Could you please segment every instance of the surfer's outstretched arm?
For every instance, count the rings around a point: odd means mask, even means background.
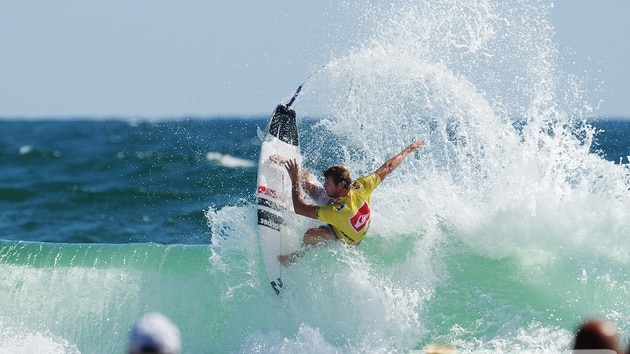
[[[380,167],[375,171],[382,181],[394,170],[401,165],[404,160],[408,154],[421,147],[426,143],[423,141],[413,141],[412,143],[400,152],[389,159]]]
[[[314,183],[314,178],[312,174],[307,170],[302,168],[300,172],[302,187],[309,196],[313,196],[314,191],[316,190],[319,185],[315,182]]]

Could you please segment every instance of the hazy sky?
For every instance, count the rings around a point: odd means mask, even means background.
[[[264,2],[249,0],[190,0],[181,2],[158,0],[113,0],[97,2],[75,0],[41,1],[4,1],[0,6],[0,117],[179,117],[191,115],[204,117],[221,115],[240,116],[266,116],[280,100],[287,97],[303,79],[333,56],[345,54],[354,44],[346,35],[353,29],[355,18],[339,10],[338,0],[306,1],[275,0]],[[552,15],[558,48],[586,74],[592,84],[600,84],[601,92],[590,98],[592,102],[602,101],[596,113],[601,116],[630,116],[630,71],[629,64],[630,42],[625,38],[630,31],[627,17],[630,13],[630,0],[556,0]]]
[[[596,113],[600,116],[613,116],[630,118],[630,41],[626,38],[630,31],[630,22],[628,18],[630,14],[630,1],[624,0],[555,0],[555,7],[552,12],[552,23],[556,30],[556,41],[558,48],[561,52],[569,54],[575,52],[573,58],[577,65],[597,88],[590,87],[587,89],[602,92],[592,94],[594,103],[601,101],[599,108]],[[571,60],[567,60],[566,64],[571,64]]]

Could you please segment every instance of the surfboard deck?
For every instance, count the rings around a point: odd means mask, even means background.
[[[301,158],[298,131],[295,111],[284,105],[278,105],[272,115],[262,142],[259,159],[256,196],[257,202],[258,235],[263,261],[269,281],[275,293],[279,295],[285,284],[282,277],[282,266],[277,259],[278,255],[292,252],[298,249],[301,243],[298,230],[291,226],[291,219],[295,220],[291,196],[291,181],[284,165],[270,160],[270,156],[278,155],[285,159],[297,159],[301,164]]]

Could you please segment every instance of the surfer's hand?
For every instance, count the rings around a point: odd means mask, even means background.
[[[299,177],[300,169],[299,164],[298,164],[296,159],[288,159],[290,160],[286,160],[285,167],[286,168],[288,172],[292,182],[295,183],[299,181]]]
[[[417,141],[413,141],[407,148],[408,149],[411,151],[413,151],[424,146],[425,144],[425,142],[421,140],[415,140]]]

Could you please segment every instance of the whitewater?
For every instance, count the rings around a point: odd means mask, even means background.
[[[294,106],[300,123],[304,167],[317,173],[333,163],[347,164],[355,177],[370,173],[414,139],[426,140],[428,146],[410,156],[373,194],[373,215],[370,232],[357,249],[337,244],[316,249],[285,270],[286,290],[278,297],[268,284],[258,244],[255,200],[256,128],[245,132],[251,139],[236,142],[217,132],[194,144],[245,145],[253,152],[239,154],[211,146],[199,154],[199,158],[170,159],[179,166],[169,171],[172,181],[190,178],[181,171],[211,162],[224,169],[211,170],[223,203],[209,202],[197,211],[182,211],[186,218],[199,218],[205,232],[185,241],[162,241],[160,228],[149,229],[156,239],[131,238],[131,242],[53,242],[3,236],[0,245],[0,353],[123,353],[129,325],[146,311],[161,311],[181,328],[184,353],[389,353],[421,351],[428,344],[452,345],[461,353],[530,352],[569,352],[575,327],[585,318],[598,317],[613,321],[625,338],[629,327],[630,264],[628,235],[630,198],[628,164],[611,162],[592,148],[598,131],[588,122],[597,112],[584,96],[583,78],[564,69],[550,22],[551,1],[402,1],[388,4],[343,3],[344,9],[355,9],[362,27],[351,51],[335,55],[328,63],[313,63],[313,71]],[[197,185],[195,191],[182,190],[167,198],[183,208],[203,197],[204,189]],[[282,92],[269,108],[291,97],[292,92]],[[121,204],[129,193],[112,194]],[[14,200],[28,197],[12,191]]]

